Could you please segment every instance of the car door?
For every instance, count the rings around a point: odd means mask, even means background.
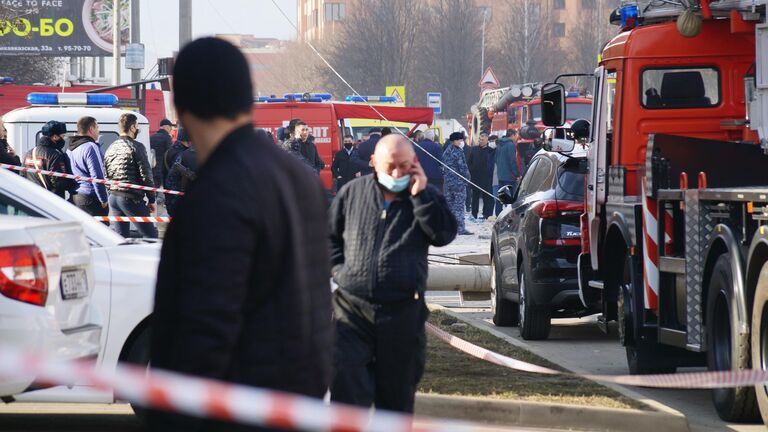
[[[500,268],[501,274],[502,284],[507,287],[517,284],[516,276],[517,240],[516,231],[518,230],[520,221],[520,212],[523,211],[522,206],[522,202],[528,194],[528,186],[535,171],[538,164],[538,159],[534,159],[529,168],[523,177],[517,192],[516,199],[509,209],[501,214],[498,232]]]

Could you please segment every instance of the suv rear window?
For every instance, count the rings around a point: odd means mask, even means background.
[[[719,71],[711,67],[694,68],[645,69],[642,73],[642,81],[641,98],[643,107],[651,109],[704,108],[718,106],[720,101]]]
[[[585,177],[587,170],[587,160],[581,159],[569,159],[558,167],[558,178],[556,186],[556,199],[576,201],[582,201],[584,196],[584,187]]]

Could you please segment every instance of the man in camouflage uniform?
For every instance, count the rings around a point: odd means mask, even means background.
[[[455,174],[447,168],[443,167],[445,181],[444,185],[445,197],[452,212],[458,223],[458,235],[471,235],[472,233],[466,230],[464,218],[466,197],[466,181]],[[454,171],[464,177],[469,178],[470,174],[461,145],[464,141],[464,136],[462,132],[453,132],[449,138],[450,143],[446,147],[443,154],[443,162]]]

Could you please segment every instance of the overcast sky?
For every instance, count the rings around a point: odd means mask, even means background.
[[[294,39],[295,30],[280,13],[270,0],[192,0],[192,27],[193,37],[225,33],[246,34],[262,37],[272,37],[280,39]],[[156,58],[169,57],[178,49],[179,22],[178,17],[178,0],[141,0],[141,42],[145,45],[146,55],[144,75],[156,62]],[[295,24],[297,0],[275,0]],[[121,76],[123,82],[129,82],[130,72],[124,69]],[[107,64],[107,77],[111,80],[111,59]]]

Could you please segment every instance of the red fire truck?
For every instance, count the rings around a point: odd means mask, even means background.
[[[382,116],[391,122],[406,122],[414,124],[412,131],[422,124],[429,126],[433,123],[434,109],[426,107],[373,106],[366,104],[339,102],[327,100],[326,94],[295,97],[291,94],[281,98],[260,98],[253,106],[253,118],[255,126],[270,131],[275,138],[278,128],[287,126],[291,119],[298,118],[304,121],[309,126],[320,156],[327,164],[320,174],[321,179],[326,188],[332,190],[333,180],[330,169],[334,154],[341,149],[343,134],[352,132],[345,120],[352,119],[370,119],[381,120]]]
[[[766,369],[768,365],[768,97],[768,27],[765,1],[688,1],[692,9],[685,10],[679,2],[627,1],[615,15],[623,30],[606,45],[594,77],[595,99],[590,132],[574,137],[588,145],[589,170],[582,221],[582,253],[579,258],[580,291],[584,301],[602,300],[602,324],[616,319],[631,373],[670,372],[681,366],[707,365],[710,370]],[[760,419],[768,420],[768,388],[762,386],[712,390],[713,400],[720,418],[733,421]],[[561,126],[564,122],[565,90],[561,84],[546,84],[542,89],[545,125]],[[574,142],[559,138],[549,146],[564,152],[574,147]]]

